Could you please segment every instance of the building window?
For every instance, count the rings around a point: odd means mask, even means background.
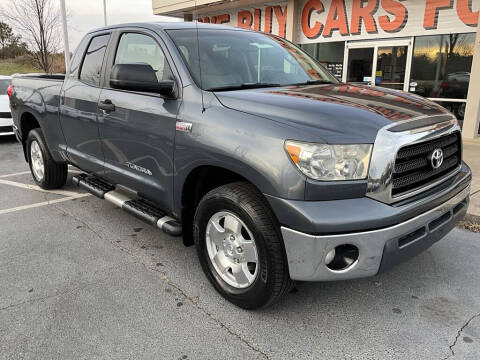
[[[343,64],[344,56],[345,42],[341,41],[339,42],[315,43],[308,44],[304,44],[300,47],[305,51],[324,65],[339,79],[341,80],[343,71]]]
[[[468,33],[466,34],[451,34],[415,37],[415,41],[411,77],[411,85],[417,84],[410,89],[421,96],[433,98],[466,99],[467,95],[475,43],[475,33]],[[465,102],[442,102],[442,104],[451,110],[459,119],[463,119],[465,108]]]

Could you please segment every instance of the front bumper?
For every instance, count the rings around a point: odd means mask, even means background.
[[[372,276],[423,251],[446,235],[466,213],[469,201],[470,184],[464,189],[442,204],[422,214],[396,225],[376,230],[352,233],[316,236],[304,233],[284,227],[281,228],[284,241],[291,278],[295,280],[308,281],[325,281],[342,280]],[[336,247],[344,244],[355,245],[359,250],[359,255],[357,260],[345,270],[335,271],[328,268],[325,263],[325,258],[328,252]]]

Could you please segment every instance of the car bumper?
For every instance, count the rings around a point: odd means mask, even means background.
[[[291,277],[293,280],[317,281],[341,280],[371,276],[424,250],[446,235],[466,213],[469,201],[470,184],[472,177],[470,169],[464,162],[458,174],[434,188],[407,200],[391,205],[366,197],[327,201],[306,201],[281,199],[269,195],[265,195],[280,223]],[[359,251],[358,261],[342,271],[334,271],[327,267],[325,259],[329,251],[342,244],[354,245]]]
[[[14,135],[13,122],[12,118],[0,118],[0,136]]]
[[[295,280],[308,281],[325,281],[342,280],[372,276],[423,251],[446,235],[463,217],[466,213],[469,201],[470,185],[442,204],[418,216],[390,227],[368,231],[329,235],[310,235],[284,227],[281,228],[284,241],[291,278]],[[326,264],[325,259],[329,251],[340,245],[355,245],[359,251],[358,259],[344,270],[331,270]]]

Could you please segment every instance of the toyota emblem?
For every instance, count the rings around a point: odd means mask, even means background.
[[[444,157],[443,154],[443,150],[440,148],[436,148],[431,154],[430,158],[431,164],[433,169],[437,169],[442,165]]]

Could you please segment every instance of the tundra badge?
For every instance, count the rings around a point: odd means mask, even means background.
[[[146,174],[150,176],[152,176],[152,172],[150,170],[127,161],[125,164],[128,167],[139,172],[145,173]]]

